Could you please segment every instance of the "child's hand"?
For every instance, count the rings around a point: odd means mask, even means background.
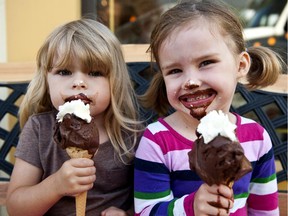
[[[115,207],[111,206],[113,207],[110,207],[101,212],[101,216],[128,216],[128,214],[124,211]]]
[[[229,215],[229,211],[233,206],[234,201],[233,198],[233,190],[228,187],[224,185],[219,185],[221,186],[214,185],[210,186],[206,184],[202,184],[200,188],[198,190],[195,195],[194,204],[194,211],[195,215],[203,216],[206,215],[220,215],[222,216]]]
[[[68,196],[66,195],[74,196],[85,191],[87,191],[93,187],[93,184],[96,179],[96,169],[94,165],[94,161],[90,159],[84,158],[74,158],[64,162],[62,166],[55,174],[55,186],[58,192],[62,196]]]

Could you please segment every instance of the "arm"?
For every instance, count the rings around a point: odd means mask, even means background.
[[[255,162],[255,166],[253,170],[252,178],[250,184],[250,194],[247,201],[249,215],[261,215],[265,214],[274,215],[279,215],[278,202],[278,192],[275,166],[275,162],[273,150],[271,141],[268,134],[264,129],[263,136],[263,142],[260,150],[259,151],[259,159]]]
[[[56,202],[62,197],[55,192],[58,191],[53,189],[54,185],[51,177],[47,179],[39,184],[41,178],[42,172],[40,169],[20,159],[16,159],[8,190],[7,207],[9,214],[14,215],[42,215]]]
[[[134,177],[134,192],[135,210],[136,214],[143,215],[162,215],[168,215],[169,205],[173,206],[175,202],[173,193],[170,184],[170,173],[169,169],[166,165],[164,155],[159,143],[156,142],[157,138],[147,129],[144,134],[139,144],[138,148],[136,152]],[[184,197],[181,201],[182,206],[178,208],[183,210],[183,203]]]
[[[9,215],[42,215],[61,198],[65,195],[75,195],[79,193],[90,189],[93,185],[95,178],[95,169],[93,161],[89,159],[72,159],[64,163],[60,170],[50,176],[42,181],[41,182],[42,170],[20,159],[16,158],[16,160],[8,189],[7,208]]]

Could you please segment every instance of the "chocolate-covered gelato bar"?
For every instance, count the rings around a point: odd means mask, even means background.
[[[196,132],[197,138],[192,149],[188,154],[189,157],[190,169],[195,171],[203,181],[209,185],[216,184],[224,184],[232,188],[234,182],[252,170],[251,164],[244,154],[244,151],[237,139],[235,132],[236,126],[229,121],[228,116],[221,111],[212,111],[201,119]]]
[[[99,147],[99,135],[98,130],[96,124],[94,120],[90,115],[89,104],[85,104],[80,98],[83,96],[79,95],[72,98],[63,105],[59,107],[59,111],[56,117],[57,121],[54,136],[54,141],[58,144],[64,149],[66,149],[66,151],[71,158],[92,158],[96,153]],[[77,196],[76,197],[76,215],[79,216],[85,215],[86,206],[87,192],[84,192]]]

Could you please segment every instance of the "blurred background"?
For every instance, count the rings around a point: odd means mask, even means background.
[[[37,52],[48,34],[61,24],[84,17],[95,19],[100,21],[110,28],[119,39],[122,44],[140,44],[149,43],[149,39],[151,31],[156,21],[162,13],[176,4],[180,0],[48,0],[0,0],[0,63],[7,62],[35,62]],[[287,0],[224,0],[233,7],[241,18],[245,29],[244,36],[247,42],[247,46],[256,46],[263,45],[271,48],[280,54],[287,64],[287,25],[288,5]],[[5,208],[0,208],[0,216],[7,216]],[[284,72],[287,73],[287,66]],[[3,96],[3,91],[0,95]]]
[[[151,30],[155,22],[163,12],[177,3],[177,0],[59,0],[0,0],[0,62],[12,62],[35,61],[37,52],[47,35],[57,26],[66,22],[80,18],[84,16],[101,21],[111,29],[123,44],[132,43],[148,43]],[[245,31],[244,35],[250,46],[255,46],[262,45],[271,47],[282,55],[282,56],[287,63],[287,15],[288,13],[287,0],[224,0],[234,7],[241,18],[245,27]]]

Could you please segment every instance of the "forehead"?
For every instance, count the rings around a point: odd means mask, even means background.
[[[200,42],[205,42],[204,45],[207,44],[211,45],[212,41],[216,43],[224,40],[223,36],[215,25],[210,24],[206,19],[198,19],[197,21],[193,21],[181,26],[176,27],[175,29],[171,31],[167,38],[163,41],[160,47],[160,51],[166,48],[171,46],[175,48],[180,44],[184,42],[188,42],[187,47],[191,42],[194,46],[198,44],[193,42],[197,41]]]

